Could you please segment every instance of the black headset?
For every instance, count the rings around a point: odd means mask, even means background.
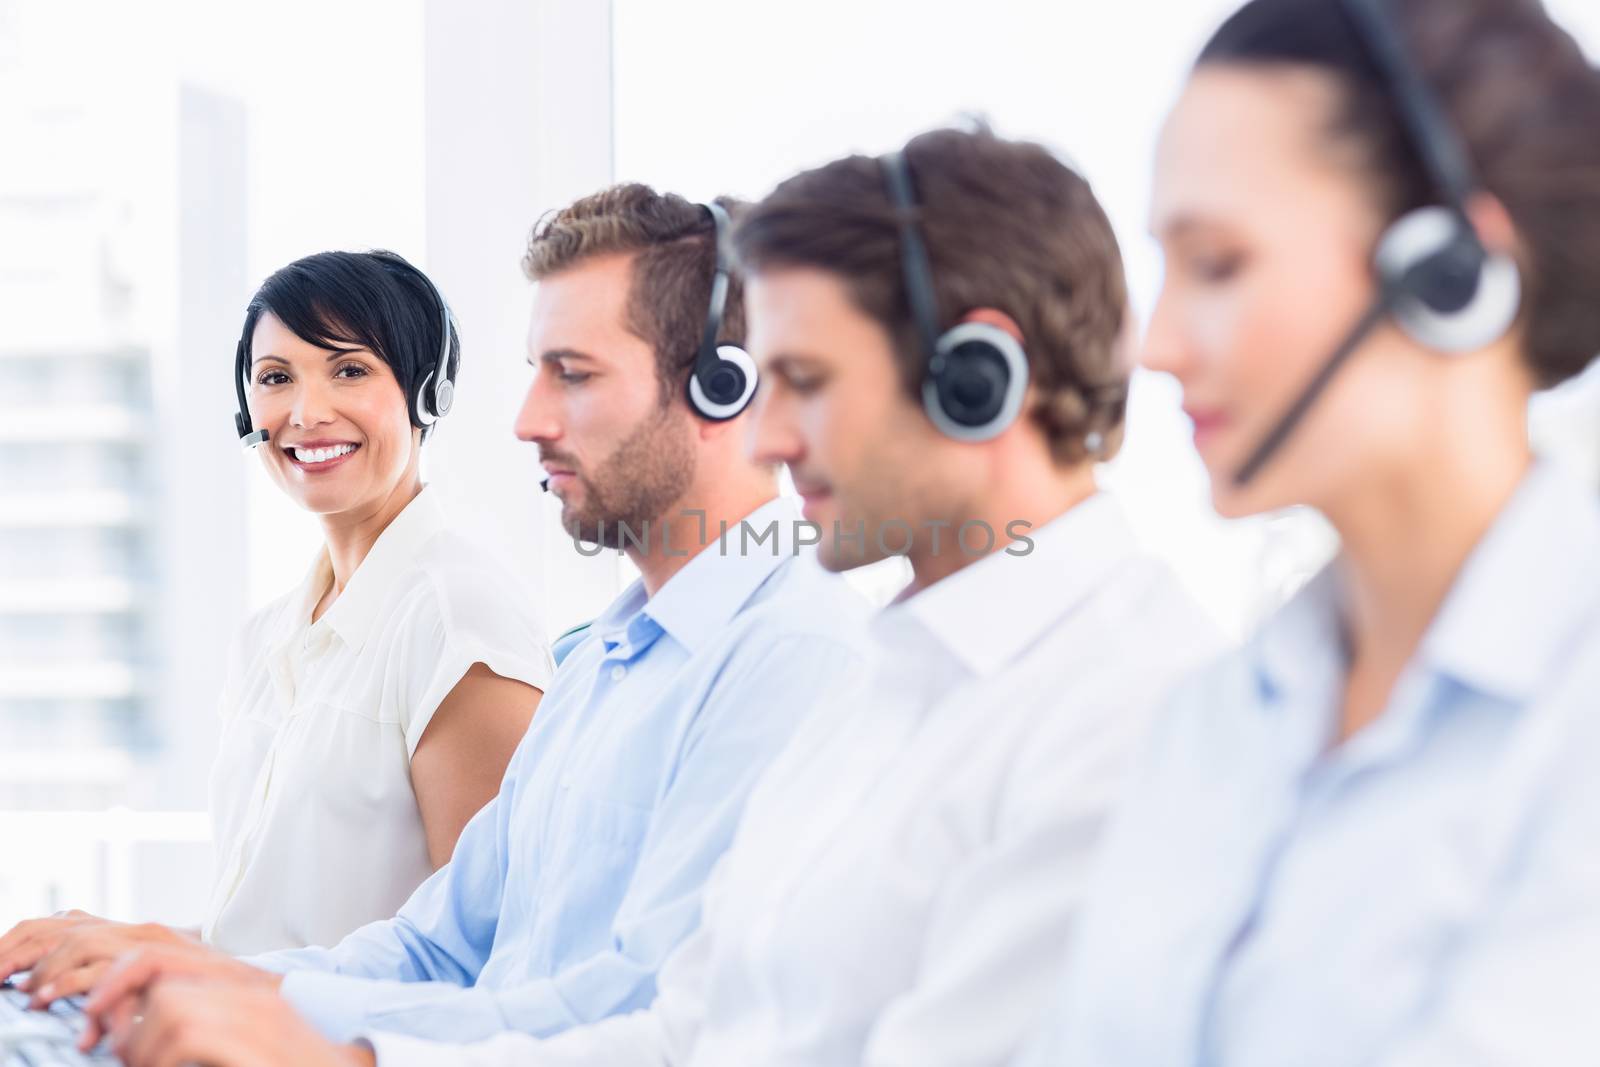
[[[918,205],[908,165],[902,152],[894,152],[880,158],[890,198],[898,218],[903,279],[911,314],[926,360],[922,388],[923,405],[930,419],[943,434],[964,441],[985,441],[1002,433],[1020,414],[1029,378],[1027,359],[1021,343],[1007,331],[988,323],[965,322],[941,333],[931,265],[918,224]]]
[[[1380,0],[1341,0],[1343,9],[1380,72],[1405,129],[1442,201],[1413,210],[1389,226],[1377,244],[1373,262],[1379,290],[1372,304],[1291,407],[1233,477],[1238,487],[1247,484],[1280,448],[1337,371],[1379,324],[1389,319],[1420,344],[1444,354],[1479,350],[1502,337],[1515,322],[1521,303],[1521,273],[1512,257],[1484,249],[1465,209],[1470,196],[1481,187],[1464,146],[1402,43],[1402,36]]]
[[[413,425],[425,430],[451,411],[454,397],[454,382],[449,365],[452,336],[456,333],[453,315],[440,290],[425,273],[401,257],[391,253],[374,252],[370,254],[388,264],[407,270],[421,279],[433,294],[440,312],[442,336],[440,354],[408,398],[408,412]],[[250,338],[246,333],[239,339],[236,349],[235,382],[238,410],[235,417],[236,430],[244,447],[254,448],[268,441],[271,436],[269,430],[253,428],[247,401],[247,386],[250,369],[247,360]]]
[[[728,246],[730,222],[726,211],[715,202],[701,205],[711,218],[715,248],[715,269],[704,331],[687,387],[691,409],[709,421],[725,421],[738,416],[748,405],[758,385],[758,368],[745,349],[737,344],[717,344],[731,284],[732,256]]]

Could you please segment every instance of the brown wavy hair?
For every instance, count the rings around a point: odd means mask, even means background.
[[[714,227],[708,212],[700,205],[675,194],[658,192],[643,183],[625,183],[609,187],[541,217],[531,233],[521,266],[533,282],[598,256],[625,253],[633,256],[625,326],[655,349],[662,405],[683,394],[704,333],[715,268]],[[743,346],[745,329],[742,289],[736,271],[731,278],[718,341]],[[724,197],[717,202],[733,216],[743,205]]]
[[[983,126],[971,130],[948,128],[922,134],[907,143],[903,154],[916,187],[919,223],[931,265],[942,330],[955,325],[967,311],[988,306],[1007,313],[1021,328],[1035,401],[1028,414],[1044,432],[1056,463],[1072,464],[1089,457],[1088,435],[1099,435],[1098,458],[1110,458],[1121,444],[1129,370],[1120,341],[1127,312],[1127,289],[1119,246],[1108,220],[1085,179],[1040,144],[1002,139]],[[914,326],[903,279],[899,222],[878,158],[854,154],[792,177],[746,211],[734,234],[740,262],[750,272],[783,267],[812,267],[842,276],[855,304],[891,334],[906,394],[920,406],[926,355]]]

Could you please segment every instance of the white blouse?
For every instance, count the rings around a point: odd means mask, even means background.
[[[474,663],[543,690],[553,670],[543,626],[530,597],[502,566],[448,527],[435,492],[425,488],[383,532],[337,599],[314,625],[309,618],[333,577],[325,549],[300,586],[251,617],[233,643],[222,701],[222,737],[210,789],[217,866],[203,937],[219,949],[238,954],[334,943],[366,922],[391,917],[433,869],[410,773],[410,759],[435,710]]]

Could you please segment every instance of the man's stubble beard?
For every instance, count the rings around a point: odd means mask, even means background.
[[[687,429],[675,408],[669,404],[639,426],[596,469],[593,475],[580,474],[584,503],[582,510],[563,508],[562,526],[576,541],[619,550],[626,541],[622,535],[625,526],[634,541],[662,536],[650,526],[670,517],[665,512],[684,495],[695,475],[695,457]]]

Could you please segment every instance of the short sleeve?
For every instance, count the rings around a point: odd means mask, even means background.
[[[401,696],[400,717],[404,731],[408,758],[413,754],[439,706],[475,663],[482,663],[497,676],[520,681],[542,691],[548,687],[554,668],[547,638],[530,593],[510,575],[486,569],[458,567],[446,574],[429,573],[430,580],[410,607],[414,617],[409,619],[398,674],[408,682]]]

